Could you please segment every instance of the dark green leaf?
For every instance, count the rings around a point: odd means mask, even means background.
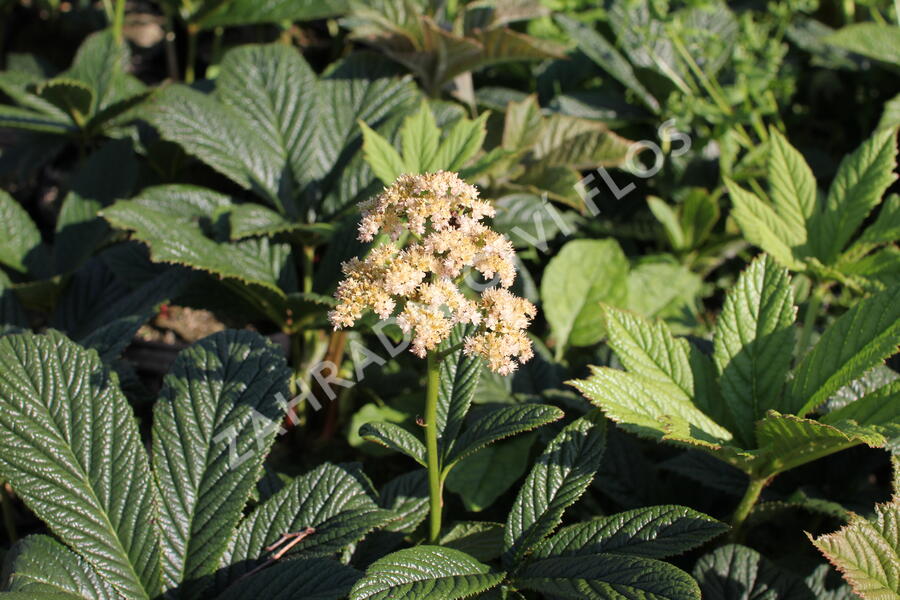
[[[376,443],[403,454],[413,459],[421,465],[426,467],[426,449],[424,444],[417,436],[400,426],[390,422],[374,422],[363,425],[359,432],[360,437],[368,441]]]
[[[512,508],[506,525],[503,561],[505,565],[514,565],[559,525],[566,509],[577,501],[587,488],[599,468],[605,446],[606,420],[598,410],[571,423],[548,445],[526,480]]]
[[[693,575],[699,581],[704,600],[814,600],[813,596],[801,578],[782,571],[752,549],[737,545],[726,545],[703,557],[697,562]]]
[[[494,587],[502,581],[504,573],[494,571],[487,565],[481,563],[469,555],[454,549],[423,545],[393,553],[373,563],[354,587],[350,595],[350,600],[459,600]]]
[[[331,560],[323,559],[307,559],[281,562],[258,573],[237,582],[226,590],[217,600],[340,600],[346,597],[361,574],[354,569]]]
[[[117,600],[121,597],[109,583],[101,578],[87,562],[54,539],[44,535],[32,535],[23,539],[12,548],[6,558],[6,563],[11,573],[6,589],[9,591],[33,594],[46,593],[68,593],[80,598],[89,598],[99,600]]]
[[[0,472],[30,508],[48,524],[49,528],[94,568],[101,577],[127,598],[155,598],[160,589],[159,534],[154,524],[157,502],[149,465],[130,406],[95,353],[84,350],[56,332],[41,336],[22,334],[0,338]]]
[[[202,580],[216,571],[261,470],[263,460],[279,428],[290,392],[287,385],[290,373],[279,350],[257,334],[243,331],[225,331],[209,337],[180,353],[165,381],[154,411],[153,432],[153,464],[160,484],[163,567],[167,587],[172,588],[181,584],[181,597],[200,597],[207,581]]]
[[[645,558],[611,554],[595,554],[587,556],[542,559],[529,563],[515,578],[516,585],[554,597],[575,600],[606,600],[614,598],[625,600],[700,600],[700,592],[695,581],[686,573],[667,563]]]
[[[239,525],[237,531],[220,563],[219,582],[234,581],[253,569],[267,554],[264,548],[276,542],[285,534],[300,532],[311,526],[316,531],[302,540],[291,552],[302,558],[328,556],[361,539],[374,528],[384,524],[394,517],[391,512],[380,509],[370,494],[369,485],[355,466],[326,464],[302,476],[298,477],[250,513]]]
[[[660,559],[686,552],[723,533],[728,527],[712,518],[685,507],[669,505],[640,508],[566,527],[539,545],[534,552],[534,557],[541,558],[590,555],[601,553],[612,553]]]
[[[550,405],[526,403],[520,405],[500,407],[488,412],[480,414],[478,419],[457,439],[446,460],[446,465],[451,465],[464,458],[499,440],[524,432],[532,430],[562,418],[565,414],[559,409]]]

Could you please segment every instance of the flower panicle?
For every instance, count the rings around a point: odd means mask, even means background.
[[[344,277],[336,292],[337,307],[328,315],[335,329],[352,326],[367,310],[373,310],[382,320],[394,316],[404,333],[412,334],[411,352],[423,358],[447,339],[455,324],[472,324],[476,330],[464,340],[463,350],[468,354],[483,356],[491,369],[501,374],[508,374],[533,356],[532,345],[525,332],[536,314],[536,308],[528,300],[517,297],[508,290],[515,280],[515,251],[510,241],[481,222],[483,218],[495,216],[493,206],[478,198],[478,190],[460,179],[456,173],[442,171],[423,175],[403,175],[377,197],[363,204],[359,233],[359,241],[372,242],[379,233],[387,234],[393,242],[378,245],[363,259],[354,258],[342,265]],[[498,285],[484,291],[477,300],[468,298],[459,288],[455,280],[472,268],[488,280],[497,279]],[[407,234],[411,237],[405,248],[398,248],[396,243]]]

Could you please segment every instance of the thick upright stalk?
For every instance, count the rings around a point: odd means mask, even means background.
[[[751,476],[750,480],[744,495],[732,516],[730,524],[732,528],[730,535],[732,541],[740,541],[742,534],[742,527],[748,516],[758,500],[763,489],[768,483],[771,478],[758,478]]]
[[[126,4],[125,0],[116,0],[113,23],[113,28],[114,38],[117,44],[122,44],[124,40],[124,36],[123,31],[124,27],[125,5]]]
[[[440,358],[433,353],[429,353],[427,361],[427,388],[425,421],[430,501],[430,525],[429,542],[433,544],[438,542],[441,530],[442,510],[442,487],[440,458],[438,454],[438,441],[437,420],[440,374]]]
[[[816,319],[821,308],[826,293],[828,289],[826,285],[818,285],[813,289],[808,300],[804,316],[800,339],[798,345],[798,350],[801,356],[807,351]]]

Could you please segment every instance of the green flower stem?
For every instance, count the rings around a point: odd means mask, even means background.
[[[815,322],[829,287],[823,283],[814,288],[808,300],[806,309],[804,314],[803,325],[798,345],[798,350],[801,356],[807,351]]]
[[[123,27],[124,29],[125,0],[116,0],[113,22],[113,30],[114,38],[117,44],[122,44],[124,40]]]
[[[442,510],[442,483],[440,459],[438,452],[438,442],[437,419],[440,377],[440,358],[433,353],[429,353],[427,360],[427,386],[425,422],[430,503],[430,523],[429,542],[434,545],[438,542],[441,530]]]
[[[751,475],[750,480],[744,495],[739,504],[735,510],[731,519],[731,525],[732,529],[730,534],[731,540],[736,542],[740,540],[742,535],[742,527],[752,509],[758,500],[763,489],[770,481],[771,477],[758,478]]]

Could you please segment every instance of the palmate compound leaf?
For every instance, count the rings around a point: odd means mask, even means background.
[[[5,560],[11,574],[6,587],[7,591],[33,594],[44,593],[68,593],[79,598],[89,598],[97,600],[117,600],[121,597],[109,583],[101,578],[95,570],[84,560],[55,539],[44,535],[31,535],[19,541],[10,551]]]
[[[876,505],[874,517],[870,520],[858,515],[853,515],[849,523],[837,532],[814,538],[808,535],[813,543],[843,575],[851,585],[855,593],[865,600],[896,600],[900,595],[900,498],[896,497],[889,503]]]
[[[727,293],[723,310],[717,321],[714,342],[714,361],[718,372],[722,395],[745,446],[752,449],[754,437],[753,424],[771,408],[787,412],[788,402],[781,402],[782,392],[793,354],[795,309],[788,271],[764,254],[755,260],[740,276],[736,285]]]
[[[704,600],[811,600],[815,598],[802,579],[790,573],[781,570],[752,549],[738,545],[726,545],[704,556],[697,562],[693,574],[700,584]]]
[[[86,351],[54,331],[45,335],[21,334],[0,338],[0,476],[7,480],[30,509],[47,524],[52,532],[95,569],[100,578],[128,599],[155,598],[160,591],[161,575],[158,531],[155,524],[159,500],[132,410],[95,352]]]
[[[416,547],[395,552],[373,563],[354,587],[350,595],[350,600],[457,600],[471,596],[497,586],[504,579],[505,573],[496,571],[467,554],[455,549],[436,546],[421,545]]]
[[[114,226],[132,232],[132,238],[149,245],[152,261],[188,266],[223,278],[236,280],[265,288],[279,295],[284,295],[282,273],[292,260],[289,255],[289,246],[272,242],[266,238],[227,243],[218,242],[206,236],[199,223],[226,211],[232,204],[227,196],[198,187],[178,185],[164,185],[147,188],[134,199],[121,201],[103,210],[102,216]]]
[[[549,597],[576,600],[606,600],[612,598],[627,600],[700,600],[700,591],[697,584],[687,573],[662,561],[626,555],[601,553],[574,557],[556,557],[534,560],[521,569],[514,578],[515,584],[520,587],[541,592]]]
[[[731,416],[721,400],[712,360],[687,340],[675,338],[667,324],[660,320],[649,320],[630,312],[618,310],[610,306],[602,306],[603,316],[608,338],[607,342],[629,372],[659,388],[682,405],[692,404],[716,423],[730,430]],[[721,439],[730,439],[730,432]]]
[[[372,530],[397,518],[396,514],[378,507],[368,481],[356,465],[335,465],[326,463],[295,479],[265,502],[255,508],[238,526],[237,530],[221,560],[217,580],[220,588],[227,586],[255,568],[267,557],[266,547],[276,542],[285,534],[300,532],[311,526],[316,531],[296,545],[289,556],[304,558],[326,557],[336,553],[349,544],[359,541]]]
[[[591,367],[592,375],[587,379],[568,382],[580,391],[594,404],[602,409],[605,415],[625,430],[653,440],[666,440],[685,445],[696,446],[732,464],[739,463],[750,456],[732,445],[732,433],[717,423],[692,403],[677,395],[673,395],[647,377],[606,367]]]
[[[900,341],[900,286],[894,286],[859,302],[828,327],[814,347],[801,361],[796,370],[783,412],[789,412],[803,416],[826,401],[831,395],[894,353]]]
[[[604,553],[623,554],[647,558],[661,559],[688,551],[723,533],[729,527],[712,518],[686,507],[669,505],[635,509],[565,527],[536,547],[533,554],[534,558],[582,556]]]
[[[153,464],[160,486],[163,572],[167,589],[180,586],[180,598],[200,597],[215,572],[260,473],[263,461],[279,427],[290,392],[287,383],[291,374],[280,351],[261,336],[252,332],[229,330],[208,337],[181,353],[166,378],[154,411],[153,428]]]
[[[547,447],[526,479],[510,512],[505,528],[503,564],[510,567],[516,564],[540,542],[558,526],[566,509],[578,500],[590,484],[599,468],[605,448],[606,436],[606,423],[600,411],[594,411],[568,425]]]

